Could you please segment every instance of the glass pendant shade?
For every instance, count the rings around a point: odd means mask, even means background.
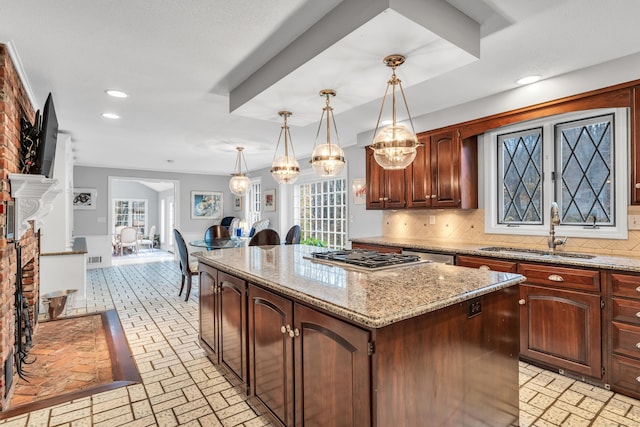
[[[279,184],[293,184],[297,179],[300,172],[300,167],[298,162],[294,156],[289,156],[289,144],[291,139],[288,125],[287,124],[287,118],[293,113],[286,111],[281,111],[277,114],[284,118],[284,124],[281,128],[280,137],[279,137],[273,162],[270,171],[275,181]],[[285,151],[284,156],[275,158],[277,154],[278,148],[283,135],[284,135],[284,147]],[[291,150],[293,153],[293,145],[291,142]]]
[[[384,58],[386,65],[392,68],[392,75],[387,84],[374,134],[374,138],[370,148],[374,150],[374,158],[379,165],[385,169],[395,170],[404,169],[413,162],[416,156],[416,149],[419,145],[418,139],[413,129],[413,125],[404,93],[401,82],[397,77],[395,73],[395,69],[404,62],[405,58],[401,55],[390,55]],[[396,123],[396,86],[399,86],[411,126],[411,131],[407,126]],[[377,133],[385,101],[390,85],[392,89],[392,124],[384,127]]]
[[[237,154],[235,173],[232,174],[232,177],[229,182],[229,188],[232,193],[237,196],[244,196],[249,190],[251,182],[249,178],[242,171],[242,167],[243,161],[245,164],[245,170],[246,168],[246,162],[244,162],[243,147],[237,147],[236,149],[238,153]]]
[[[311,158],[310,162],[314,170],[318,175],[326,177],[339,175],[343,171],[345,164],[344,152],[338,144],[331,144],[331,121],[333,121],[336,138],[338,138],[337,130],[333,113],[333,109],[330,105],[330,96],[335,96],[336,92],[331,89],[324,89],[320,91],[320,95],[326,97],[326,104],[323,110],[316,137],[316,143],[322,126],[324,117],[326,112],[326,143],[315,146]]]

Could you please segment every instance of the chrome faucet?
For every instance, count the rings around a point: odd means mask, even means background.
[[[567,237],[561,238],[555,238],[555,226],[560,224],[560,218],[558,210],[558,206],[556,202],[552,202],[550,212],[550,228],[548,240],[548,246],[551,251],[555,250],[557,246],[563,245],[567,242]]]

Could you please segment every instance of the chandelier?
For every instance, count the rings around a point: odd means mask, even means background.
[[[316,143],[318,138],[325,114],[326,112],[326,143],[318,145],[313,150],[310,162],[315,172],[321,176],[335,176],[340,174],[344,168],[345,162],[344,152],[340,147],[333,109],[330,105],[330,97],[336,95],[336,91],[329,89],[324,89],[320,91],[320,95],[326,97],[326,103],[321,116],[316,137]],[[333,123],[334,130],[338,144],[331,144],[331,122]]]
[[[246,162],[243,155],[244,147],[236,147],[237,153],[237,157],[235,167],[235,171],[232,175],[232,177],[229,182],[229,188],[232,193],[237,196],[244,196],[248,191],[250,187],[250,180],[245,173],[242,172],[242,166],[243,162],[247,171]]]
[[[395,73],[396,68],[405,62],[405,56],[395,54],[385,57],[383,61],[388,67],[392,68],[392,75],[390,79],[387,83],[374,134],[373,142],[370,147],[374,150],[374,157],[377,163],[385,169],[404,169],[414,161],[416,154],[416,148],[419,144],[413,128],[413,123],[409,111],[401,81],[397,77]],[[399,86],[411,126],[411,131],[405,125],[396,123],[396,86]],[[382,129],[377,133],[385,102],[390,85],[392,88],[392,123]]]
[[[288,111],[281,111],[277,114],[284,118],[284,125],[282,126],[275,153],[273,162],[270,171],[276,182],[280,184],[291,184],[295,182],[299,176],[300,170],[299,164],[295,157],[289,156],[289,146],[291,138],[288,125],[287,124],[287,118],[293,114]],[[281,139],[284,133],[284,156],[276,158]],[[293,154],[293,145],[291,142],[291,150]]]

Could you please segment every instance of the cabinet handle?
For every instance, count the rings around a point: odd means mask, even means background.
[[[434,199],[438,197],[436,196],[438,195],[434,194],[432,196],[431,194],[431,199]]]
[[[640,293],[640,287],[639,285],[636,289],[637,292]]]
[[[381,197],[380,196],[379,201],[383,201],[385,199]]]
[[[492,270],[491,269],[489,266],[485,265],[482,265],[478,267],[479,270],[488,271]]]
[[[519,305],[524,305],[526,304],[526,300],[525,299],[521,299],[518,301]]]
[[[639,341],[636,345],[636,348],[640,349],[640,343]]]
[[[388,201],[390,199],[388,197],[384,197],[383,199],[384,201]]]
[[[294,334],[297,338],[300,334],[299,329],[297,328],[295,328],[294,330]]]
[[[636,183],[635,186],[636,189],[640,189],[640,183]]]
[[[636,377],[636,381],[640,382],[640,377]]]
[[[552,274],[548,276],[548,280],[558,282],[563,282],[564,280],[565,279],[561,276],[556,274]]]
[[[285,334],[287,332],[287,328],[285,326],[281,326],[281,333]]]
[[[640,312],[637,312],[636,315],[636,317],[640,318]]]

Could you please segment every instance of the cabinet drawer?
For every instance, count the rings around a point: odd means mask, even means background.
[[[611,273],[612,283],[612,291],[614,296],[620,296],[640,299],[640,276],[621,274]]]
[[[600,292],[600,278],[599,271],[582,269],[578,269],[532,264],[521,263],[518,267],[518,273],[526,276],[528,283],[552,286],[557,288],[581,290],[585,291],[596,292]]]
[[[622,389],[627,392],[631,392],[631,397],[638,397],[640,394],[640,361],[617,355],[613,355],[612,360],[611,385],[616,392]]]
[[[503,272],[516,273],[517,267],[517,263],[515,262],[491,259],[480,257],[458,255],[456,258],[456,265],[484,270],[489,270]]]
[[[617,353],[636,358],[640,358],[640,327],[614,322],[613,321],[612,334],[612,342],[613,346],[612,350]]]
[[[625,322],[635,324],[640,326],[640,301],[629,300],[616,298],[613,298],[612,304],[613,310],[613,316],[612,321],[618,321]]]

